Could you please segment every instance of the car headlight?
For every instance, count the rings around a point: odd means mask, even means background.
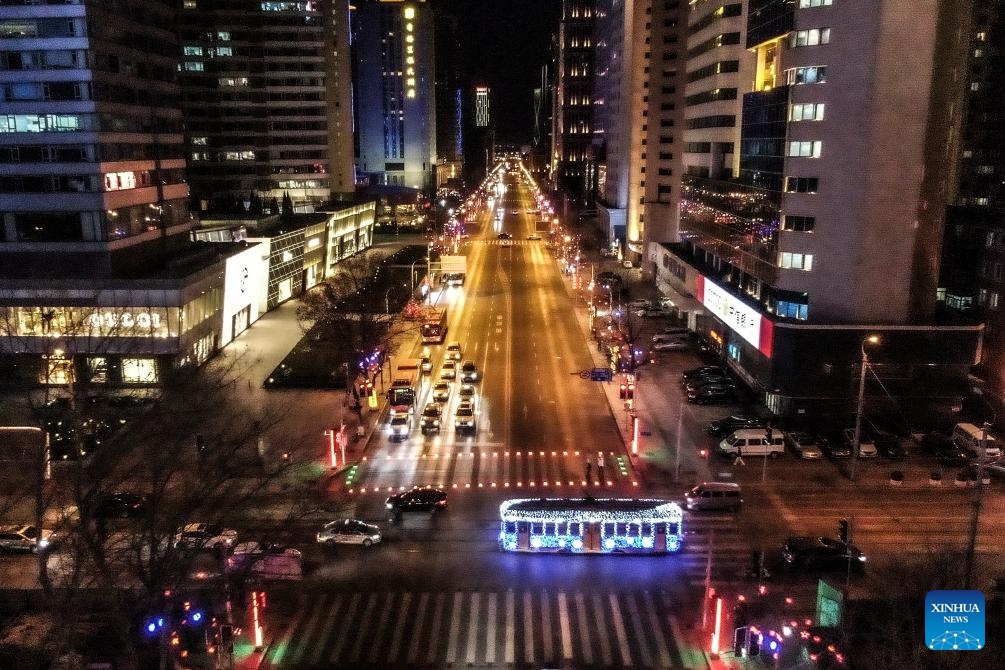
[[[393,509],[393,503],[389,502],[386,503],[386,508],[389,509]]]
[[[867,561],[867,557],[863,555],[861,555],[857,557],[860,562],[865,562]]]
[[[39,539],[37,542],[37,547],[41,549],[46,547],[49,545],[49,541],[46,539]]]

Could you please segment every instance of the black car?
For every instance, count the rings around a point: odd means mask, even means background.
[[[894,459],[901,459],[906,457],[907,453],[901,442],[900,438],[893,434],[885,431],[875,431],[872,436],[874,443],[879,454],[887,458]]]
[[[862,570],[867,557],[854,545],[830,538],[824,537],[789,537],[782,548],[782,558],[786,565],[798,568],[809,569],[848,569],[850,560],[852,570]]]
[[[711,383],[687,392],[687,399],[689,403],[698,404],[725,404],[735,402],[738,394],[737,389],[733,384],[721,384]]]
[[[751,417],[739,415],[732,415],[710,422],[706,427],[706,433],[715,437],[725,437],[738,430],[752,428],[761,428],[767,426],[767,419],[762,417]]]
[[[141,516],[147,511],[149,504],[148,496],[126,492],[116,492],[99,496],[90,509],[90,517],[97,519],[130,518],[137,518]]]
[[[699,377],[686,382],[685,389],[688,393],[709,385],[730,385],[735,387],[735,383],[730,377],[723,375],[707,375],[709,376]]]
[[[818,435],[817,443],[822,453],[829,459],[842,459],[851,457],[851,448],[844,439],[840,430],[833,429]]]
[[[934,431],[925,434],[922,438],[920,444],[922,449],[927,452],[933,454],[942,465],[955,466],[965,465],[969,461],[968,454],[960,447],[947,435]]]
[[[602,286],[607,287],[622,284],[622,278],[616,273],[609,271],[599,272],[596,278],[597,283]]]
[[[404,512],[419,511],[435,512],[447,508],[447,492],[430,487],[416,487],[408,491],[390,496],[386,500],[385,505],[388,510],[396,514]]]
[[[685,383],[696,378],[713,374],[726,375],[726,370],[720,366],[701,366],[699,367],[687,370],[682,375],[682,382]]]
[[[481,379],[476,365],[472,360],[467,360],[462,363],[460,373],[461,381],[465,383],[477,382]]]
[[[504,240],[512,239],[512,235],[508,233],[504,232],[502,232],[497,235],[497,239]]]

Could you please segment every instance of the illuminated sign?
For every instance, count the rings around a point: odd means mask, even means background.
[[[761,315],[756,309],[746,304],[705,277],[698,274],[696,278],[696,293],[702,304],[744,340],[759,350],[766,356],[772,357],[772,322]]]

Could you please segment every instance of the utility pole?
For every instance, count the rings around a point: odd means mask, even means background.
[[[702,630],[706,630],[707,626],[708,610],[710,598],[712,569],[712,559],[714,544],[715,528],[709,530],[709,540],[705,570],[704,589],[704,594],[702,608]]]
[[[971,499],[971,515],[969,524],[965,563],[966,567],[964,585],[964,589],[972,589],[973,572],[976,550],[977,539],[979,532],[980,519],[983,503],[983,493],[984,463],[986,456],[986,447],[989,427],[993,423],[985,422],[982,426],[982,433],[981,446],[977,463],[976,479]]]
[[[874,334],[863,339],[860,346],[861,356],[861,366],[856,411],[856,417],[852,448],[852,460],[850,472],[850,481],[855,482],[857,464],[859,455],[861,436],[861,426],[864,397],[866,373],[869,365],[865,347],[866,343],[875,344],[879,342],[879,337]]]

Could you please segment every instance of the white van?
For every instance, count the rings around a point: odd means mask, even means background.
[[[739,484],[731,482],[705,482],[689,490],[685,495],[686,508],[691,511],[724,510],[735,512],[739,510],[742,504],[741,489]]]
[[[999,458],[1001,454],[1000,444],[992,434],[987,433],[986,437],[982,428],[970,423],[956,423],[951,436],[954,443],[966,452],[975,456],[980,456],[982,445],[984,449],[983,454],[989,458]]]
[[[763,428],[737,430],[720,443],[719,448],[721,452],[734,456],[763,456],[775,458],[783,455],[785,450],[784,443],[784,435],[780,429],[772,429],[770,442],[767,436],[767,430]]]

